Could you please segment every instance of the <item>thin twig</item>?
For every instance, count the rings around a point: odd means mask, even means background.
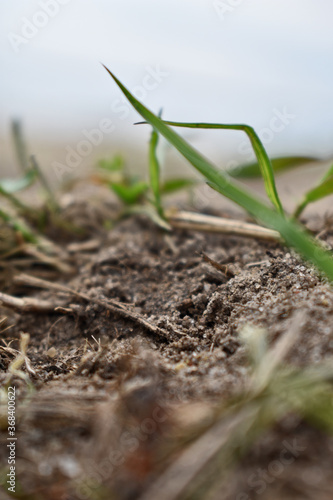
[[[45,289],[54,290],[70,294],[80,298],[89,303],[94,303],[126,319],[129,319],[135,323],[139,324],[152,333],[168,340],[170,340],[170,332],[164,329],[150,323],[141,315],[135,312],[130,310],[128,305],[122,303],[112,299],[107,301],[89,297],[86,293],[78,292],[68,287],[37,278],[24,274],[20,274],[14,278],[14,283],[22,285],[27,285]],[[183,337],[184,333],[174,329],[172,330],[176,334]]]
[[[71,243],[67,245],[66,249],[69,253],[86,252],[94,251],[100,248],[101,246],[101,240],[97,239],[93,239],[88,241]]]
[[[253,421],[257,414],[257,408],[254,406],[246,406],[236,415],[232,414],[220,420],[207,431],[198,439],[183,451],[177,458],[148,489],[140,498],[140,500],[154,500],[157,498],[160,500],[178,500],[185,491],[202,471],[209,461],[220,451],[230,438],[230,435],[236,432],[239,427]]]
[[[225,277],[229,278],[233,278],[235,276],[235,272],[232,270],[228,264],[221,264],[211,258],[203,252],[200,253],[202,254],[200,254],[206,262],[212,266],[213,268],[222,273]]]
[[[0,302],[5,306],[18,311],[25,312],[30,313],[28,312],[48,313],[53,312],[55,308],[58,304],[27,297],[21,298],[16,297],[0,292]]]
[[[38,259],[38,261],[51,266],[65,274],[71,274],[75,271],[71,266],[64,262],[63,261],[64,257],[63,250],[62,253],[59,257],[54,257],[46,254],[38,250],[35,246],[31,245],[25,245],[25,253]]]
[[[172,227],[177,228],[201,231],[227,234],[262,239],[272,241],[281,242],[282,240],[280,235],[277,231],[265,228],[256,224],[214,216],[183,211],[175,212],[170,211],[166,213],[168,222]]]

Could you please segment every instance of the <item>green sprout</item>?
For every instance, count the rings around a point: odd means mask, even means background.
[[[192,179],[178,178],[174,178],[161,181],[161,170],[157,152],[157,148],[159,143],[159,133],[153,128],[149,144],[149,156],[148,160],[149,174],[149,182],[143,181],[140,177],[131,175],[126,171],[125,164],[123,157],[119,155],[109,159],[100,159],[97,166],[106,173],[100,177],[109,187],[126,207],[124,213],[129,214],[138,213],[145,214],[161,227],[169,231],[171,227],[167,224],[162,203],[162,197],[176,192],[180,190],[192,188],[197,181]]]
[[[239,205],[266,227],[277,230],[287,245],[294,248],[302,257],[316,266],[318,270],[326,275],[329,280],[333,282],[333,260],[330,253],[325,250],[308,233],[302,225],[285,216],[276,190],[272,165],[264,148],[253,128],[246,125],[231,125],[166,122],[153,113],[134,97],[112,72],[105,67],[110,75],[132,105],[142,117],[146,121],[168,141],[203,175],[210,186],[217,191]],[[172,129],[171,125],[176,127],[232,129],[244,131],[249,137],[265,180],[266,191],[274,206],[271,206],[237,182],[232,179],[228,174],[220,170],[205,158]]]
[[[316,186],[308,191],[304,196],[302,200],[296,208],[294,212],[294,216],[295,218],[299,217],[308,204],[314,202],[332,194],[333,194],[333,166],[332,164],[325,174]]]

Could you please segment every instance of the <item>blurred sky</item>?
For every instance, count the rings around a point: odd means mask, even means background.
[[[1,45],[0,50],[1,73],[0,90],[1,100],[0,135],[6,136],[11,118],[21,118],[29,136],[47,140],[79,141],[84,131],[99,126],[101,119],[112,120],[112,133],[105,133],[103,142],[112,144],[122,139],[135,144],[148,134],[148,127],[133,127],[133,123],[138,117],[124,102],[117,88],[100,64],[104,63],[156,113],[162,106],[165,119],[232,123],[243,122],[253,125],[261,134],[270,154],[300,153],[314,155],[324,158],[333,154],[333,32],[332,28],[333,4],[331,0],[158,0],[16,0],[0,4]],[[245,159],[249,156],[246,141],[240,132],[188,132],[187,136],[208,155],[212,151],[229,159],[240,155]]]

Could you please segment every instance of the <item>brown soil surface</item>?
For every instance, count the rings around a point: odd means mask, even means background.
[[[122,221],[110,231],[101,231],[93,236],[99,242],[93,250],[71,250],[70,264],[76,269],[74,275],[54,277],[54,281],[79,292],[81,297],[55,290],[41,290],[8,280],[2,291],[15,296],[27,296],[50,302],[61,309],[48,313],[18,313],[2,307],[0,313],[11,327],[3,332],[0,350],[0,382],[8,380],[8,369],[16,354],[5,346],[18,350],[21,332],[31,334],[27,354],[30,361],[23,369],[30,382],[14,375],[13,382],[17,391],[17,476],[22,498],[61,500],[114,498],[124,500],[141,498],[179,453],[179,445],[193,429],[207,426],[217,407],[244,390],[251,372],[247,351],[240,339],[241,328],[249,324],[266,329],[271,346],[289,329],[296,311],[302,311],[301,335],[287,357],[292,366],[305,367],[333,360],[333,288],[284,246],[244,238],[177,231],[167,234],[144,218],[134,217]],[[242,453],[237,464],[230,468],[226,481],[210,497],[199,493],[187,498],[238,499],[333,499],[333,438],[292,414],[279,420],[274,427],[262,432],[249,449]],[[333,225],[331,219],[308,220],[308,224],[328,245],[333,246]],[[1,454],[2,472],[7,460],[5,416],[1,415]],[[276,463],[284,449],[291,459],[280,470]],[[203,253],[221,266],[221,271],[211,265]],[[112,309],[113,301],[121,304],[121,312]],[[289,448],[294,444],[297,450],[293,456]],[[1,498],[9,498],[4,487]]]

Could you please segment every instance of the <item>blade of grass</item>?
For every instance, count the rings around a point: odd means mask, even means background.
[[[171,230],[171,227],[167,221],[159,215],[153,206],[147,205],[131,205],[125,209],[122,214],[125,216],[133,214],[142,214],[146,216],[152,220],[155,224],[164,230],[169,231]]]
[[[18,179],[4,179],[0,181],[0,195],[8,199],[11,204],[22,212],[27,213],[31,211],[30,208],[20,201],[14,194],[15,192],[19,191],[28,187],[33,183],[36,178],[36,174],[32,169],[23,176]]]
[[[12,216],[7,213],[0,208],[0,217],[4,222],[13,227],[13,229],[22,235],[25,241],[36,244],[37,242],[38,244],[38,238],[29,228],[24,221],[15,216]]]
[[[31,186],[36,178],[36,174],[34,170],[30,170],[23,176],[18,179],[4,179],[0,180],[0,194],[12,194],[16,192]]]
[[[162,185],[161,188],[161,194],[164,195],[170,194],[183,189],[190,188],[199,183],[198,182],[198,181],[193,179],[177,178],[173,179],[166,180]]]
[[[34,155],[31,155],[30,158],[31,163],[34,171],[38,177],[41,184],[48,198],[49,207],[50,207],[52,211],[56,212],[60,212],[60,208],[57,202],[53,192],[50,187],[50,186],[39,165]]]
[[[102,159],[98,161],[98,167],[99,167],[110,172],[113,172],[122,171],[124,167],[124,160],[122,156],[121,155],[117,155],[110,159]]]
[[[245,132],[250,140],[252,146],[258,161],[264,181],[267,194],[271,201],[278,211],[282,214],[284,213],[282,205],[278,195],[275,183],[273,167],[265,149],[259,137],[251,126],[243,124],[221,124],[199,123],[188,123],[182,122],[164,121],[164,123],[171,126],[200,129],[216,129],[239,130]]]
[[[297,156],[295,157],[282,157],[270,159],[274,173],[279,173],[283,171],[302,166],[312,162],[319,161],[319,159],[310,157]],[[232,168],[227,171],[229,175],[235,178],[255,178],[261,176],[261,170],[260,166],[258,162],[253,162],[251,163],[242,165]]]
[[[138,181],[130,185],[123,183],[110,183],[110,187],[114,192],[125,204],[130,205],[137,203],[140,198],[145,194],[148,188],[148,184],[142,181]]]
[[[26,148],[23,136],[22,127],[20,121],[14,120],[12,123],[12,134],[15,148],[19,164],[22,171],[24,173],[28,172],[29,167],[28,154],[27,156]]]
[[[160,169],[159,162],[157,156],[157,149],[159,137],[157,131],[153,128],[150,141],[149,150],[149,168],[150,184],[154,197],[154,202],[157,212],[161,218],[165,218],[161,202],[160,189]],[[162,116],[160,112],[159,117]]]
[[[333,194],[333,164],[328,170],[320,181],[319,184],[307,192],[300,203],[296,208],[293,214],[295,218],[298,218],[308,204],[319,200],[329,195]]]
[[[320,271],[326,274],[329,279],[333,282],[333,260],[330,255],[309,236],[300,225],[287,219],[280,213],[270,207],[265,203],[259,200],[257,195],[253,195],[233,181],[225,173],[218,171],[215,167],[163,121],[149,110],[135,98],[121,82],[105,67],[110,75],[139,114],[174,146],[219,192],[241,206],[266,226],[277,230],[289,246],[293,247],[307,260],[314,263]]]

